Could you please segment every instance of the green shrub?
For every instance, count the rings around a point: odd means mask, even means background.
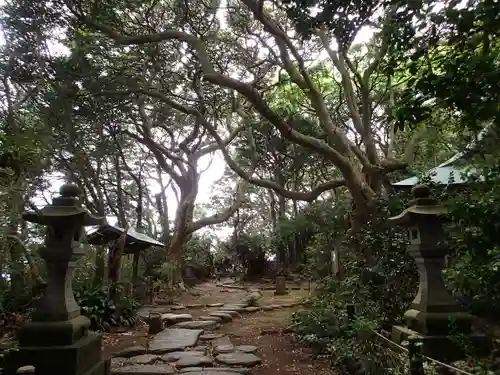
[[[118,307],[109,297],[109,292],[107,288],[100,288],[95,288],[85,289],[75,292],[75,297],[82,310],[82,314],[88,317],[91,321],[91,329],[96,330],[106,331],[113,326],[132,326],[136,324],[138,320],[137,311],[140,305],[134,298],[122,298]]]
[[[295,314],[293,318],[296,333],[300,341],[309,344],[319,356],[329,359],[337,369],[343,369],[345,373],[368,374],[396,374],[403,373],[404,359],[390,355],[380,342],[373,337],[373,332],[392,325],[400,320],[415,294],[418,286],[418,278],[414,262],[405,252],[406,241],[400,229],[390,228],[383,224],[387,217],[399,212],[401,205],[380,205],[380,217],[374,217],[366,227],[356,233],[356,242],[363,248],[372,249],[372,253],[377,261],[375,266],[368,268],[352,254],[345,254],[350,249],[346,246],[342,255],[343,261],[344,277],[341,281],[331,277],[325,277],[319,281],[312,299],[310,310]],[[357,315],[350,322],[347,317],[346,308],[347,304],[356,305]],[[353,234],[348,230],[345,243],[349,243]]]
[[[494,317],[500,315],[500,271],[500,162],[496,158],[493,163],[477,167],[477,173],[470,175],[469,180],[471,185],[469,189],[449,197],[448,201],[449,205],[451,224],[449,229],[452,251],[450,265],[445,273],[446,279],[454,295],[476,315]],[[472,185],[477,181],[480,174],[485,178],[483,183]]]

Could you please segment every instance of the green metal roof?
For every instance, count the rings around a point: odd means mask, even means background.
[[[493,125],[489,124],[482,129],[477,136],[476,140],[468,144],[463,151],[458,153],[443,163],[423,174],[430,177],[433,183],[443,185],[458,185],[466,183],[466,176],[474,173],[477,170],[465,162],[476,147],[478,143],[484,139],[487,133],[491,130]],[[419,183],[419,177],[415,176],[392,184],[392,186],[399,187],[410,187]]]
[[[126,243],[124,251],[126,253],[132,253],[140,251],[152,246],[164,247],[164,244],[144,234],[138,232],[133,228],[128,228],[126,235]],[[111,224],[106,224],[101,226],[96,230],[86,235],[86,243],[93,245],[104,245],[111,241],[117,240],[125,231],[125,229]]]

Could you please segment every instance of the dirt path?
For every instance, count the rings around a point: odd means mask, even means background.
[[[243,324],[238,320],[223,326],[220,331],[231,337],[231,341],[236,345],[254,345],[260,348],[257,353],[262,359],[264,363],[254,370],[254,373],[261,375],[328,375],[333,374],[326,362],[312,359],[310,351],[302,345],[294,340],[293,335],[286,332],[290,319],[294,309],[281,310],[257,313],[252,315],[246,316]]]
[[[293,313],[301,308],[299,307],[268,311],[261,311],[250,314],[246,314],[228,323],[224,323],[218,332],[226,334],[234,345],[254,345],[258,347],[257,355],[262,359],[262,364],[255,368],[251,373],[262,375],[273,375],[277,374],[290,375],[326,375],[333,374],[327,363],[319,360],[313,360],[310,352],[306,347],[295,341],[293,335],[287,332],[286,328],[290,325],[290,320]],[[240,301],[248,291],[244,289],[221,287],[218,283],[208,282],[200,285],[181,296],[178,302],[187,308],[177,312],[191,314],[195,320],[201,316],[207,315],[215,309],[206,306],[215,303],[223,303],[227,305]],[[108,357],[127,347],[138,345],[147,345],[148,340],[147,331],[147,325],[133,331],[121,333],[106,334],[104,339],[103,356]],[[270,285],[259,285],[263,296],[258,305],[263,306],[278,304],[285,304],[299,301],[310,293],[303,288],[299,290],[291,290],[287,296],[274,296],[274,291],[269,289]],[[248,285],[249,289],[257,285]]]

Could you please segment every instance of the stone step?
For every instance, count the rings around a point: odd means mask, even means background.
[[[251,353],[232,352],[234,353],[228,353],[220,354],[215,357],[215,360],[219,363],[229,366],[241,366],[252,367],[261,363],[262,363],[262,359]]]
[[[217,316],[201,316],[200,315],[199,320],[211,320],[217,322],[223,321],[221,320],[223,319]]]
[[[202,368],[201,370],[185,372],[181,372],[181,374],[186,375],[234,375],[243,374],[247,374],[250,372],[243,372],[235,371],[234,369],[230,368],[226,368],[222,371],[217,368],[207,369]]]
[[[203,332],[203,329],[168,328],[156,335],[151,342],[149,346],[149,352],[153,354],[162,354],[170,352],[183,350],[188,347],[192,347],[196,345],[200,336]],[[191,322],[183,322],[187,324]]]
[[[235,347],[235,351],[237,352],[250,353],[255,353],[258,349],[258,347],[253,345],[240,345]]]
[[[128,358],[148,353],[146,347],[139,345],[134,345],[136,346],[131,346],[123,349],[114,354],[113,357],[119,357]]]
[[[215,367],[211,368],[195,367],[188,367],[180,370],[179,373],[183,374],[194,375],[222,375],[226,374],[237,375],[239,374],[244,375],[250,375],[250,369],[243,367]]]
[[[261,310],[261,307],[253,306],[249,306],[251,307],[247,307],[243,310],[246,312],[256,312]]]
[[[226,311],[230,311],[243,312],[245,308],[245,306],[241,304],[237,305],[226,305],[221,309],[220,310]]]
[[[192,315],[187,313],[183,314],[165,313],[166,314],[162,314],[162,319],[167,325],[171,325],[182,322],[187,321],[192,321],[193,319]]]
[[[232,318],[231,314],[217,311],[217,312],[210,313],[209,316],[218,317],[222,319],[222,321],[226,321],[227,322],[232,320]]]
[[[187,304],[186,306],[185,304],[186,308],[191,309],[196,309],[203,308],[206,306],[203,304]]]
[[[193,321],[187,321],[178,323],[172,326],[172,328],[179,328],[188,329],[199,330],[197,329],[206,330],[213,330],[217,328],[217,322],[212,320],[197,320]]]
[[[152,364],[157,361],[161,358],[161,356],[153,354],[144,354],[132,357],[131,357],[125,360],[123,364],[124,366],[131,365],[147,365]]]
[[[230,340],[228,336],[223,336],[212,341],[212,345],[214,350],[214,354],[230,353],[234,351],[234,346]]]
[[[240,316],[239,312],[232,310],[225,310],[221,309],[216,313],[222,313],[231,315],[231,317],[241,317],[241,314]]]
[[[176,370],[172,365],[168,364],[157,364],[153,365],[133,365],[121,367],[116,368],[111,370],[111,374],[128,375],[170,375],[176,373]]]
[[[205,305],[209,308],[215,308],[224,306],[224,303],[213,303],[211,304],[210,304]]]
[[[199,337],[199,340],[202,341],[209,341],[214,340],[220,338],[224,336],[223,334],[215,333],[205,333]]]
[[[212,359],[204,354],[204,352],[196,351],[186,351],[180,352],[167,353],[160,358],[165,362],[174,362],[176,368],[193,367],[201,366],[206,367],[211,367],[213,364]]]

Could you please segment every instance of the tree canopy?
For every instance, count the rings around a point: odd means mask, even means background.
[[[188,263],[201,277],[233,265],[255,278],[272,269],[271,257],[278,266],[320,278],[331,273],[331,248],[342,249],[342,271],[350,279],[358,268],[382,271],[387,288],[370,289],[367,293],[386,302],[385,322],[395,318],[411,293],[410,281],[416,280],[408,259],[401,255],[404,241],[400,232],[385,227],[385,219],[403,209],[410,197],[391,183],[429,170],[457,154],[487,126],[495,141],[499,123],[500,39],[500,6],[497,1],[457,0],[298,1],[58,0],[46,1],[8,0],[1,5],[0,110],[0,201],[3,228],[0,267],[9,277],[1,286],[11,295],[24,295],[17,308],[29,300],[26,274],[43,285],[43,268],[37,254],[41,232],[21,220],[21,211],[48,203],[52,185],[60,179],[80,187],[84,206],[94,214],[110,217],[124,230],[132,228],[166,244],[164,248],[151,249],[128,260],[116,246],[93,248],[78,274],[80,292],[91,288],[83,280],[90,279],[93,287],[120,281],[105,279],[105,266],[123,269],[122,278],[141,278],[174,285],[180,283]],[[470,192],[452,197],[456,218],[489,235],[476,264],[463,245],[473,243],[474,236],[455,237],[455,259],[458,266],[448,272],[450,283],[478,311],[488,304],[494,257],[487,252],[497,247],[486,221],[475,221],[466,215],[468,203],[484,208],[496,199],[495,188],[483,196]],[[487,171],[496,182],[495,153],[481,144],[476,169]],[[208,198],[199,193],[205,175],[221,175]],[[470,286],[462,279],[481,270],[488,276],[480,286]],[[404,297],[390,305],[390,294],[400,287]],[[211,159],[224,160],[224,170],[214,171]],[[480,304],[470,302],[475,291],[482,295]],[[223,229],[228,234],[224,238],[213,235]]]

